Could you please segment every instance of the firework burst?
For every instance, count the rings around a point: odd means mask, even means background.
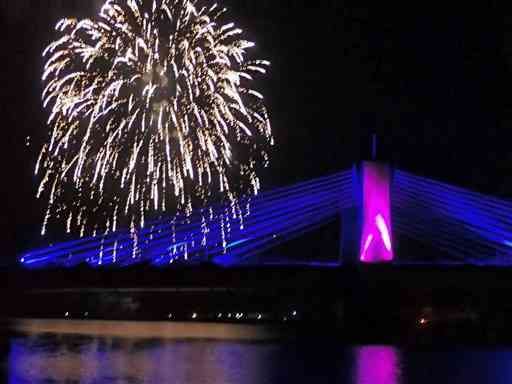
[[[43,102],[49,113],[50,139],[41,152],[35,171],[43,175],[37,196],[48,196],[48,207],[43,227],[43,235],[50,220],[65,223],[68,233],[76,228],[83,234],[90,231],[107,233],[116,230],[124,219],[132,226],[143,226],[149,214],[161,212],[190,212],[192,208],[219,195],[233,203],[244,194],[257,194],[260,188],[258,169],[268,164],[267,151],[273,140],[267,111],[261,94],[250,86],[255,78],[265,74],[269,62],[261,60],[247,60],[248,52],[255,44],[242,38],[242,30],[224,20],[226,10],[216,5],[200,8],[198,2],[189,0],[108,0],[95,20],[63,19],[57,25],[59,39],[49,45],[43,55],[48,58],[44,70]]]

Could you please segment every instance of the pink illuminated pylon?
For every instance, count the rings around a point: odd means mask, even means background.
[[[370,162],[364,162],[361,169],[362,177],[362,226],[360,252],[360,261],[366,263],[373,263],[390,262],[394,258],[392,242],[391,220],[390,197],[390,168],[386,165]]]

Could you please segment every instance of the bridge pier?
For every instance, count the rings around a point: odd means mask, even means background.
[[[386,164],[374,162],[363,162],[353,168],[353,181],[354,207],[342,211],[342,229],[341,262],[354,264],[359,263],[385,263],[392,262],[394,257],[392,237],[390,193],[391,175],[391,168]]]

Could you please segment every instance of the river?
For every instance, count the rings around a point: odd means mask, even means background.
[[[279,338],[273,330],[263,327],[236,325],[151,323],[35,321],[20,321],[9,331],[3,333],[0,354],[2,361],[2,382],[13,384],[125,384],[262,384],[332,384],[441,384],[512,383],[512,348],[498,347],[458,347],[454,346],[418,347],[404,347],[381,345],[348,346],[334,339],[303,337]]]

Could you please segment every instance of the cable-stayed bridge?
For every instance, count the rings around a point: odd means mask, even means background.
[[[367,162],[346,171],[271,191],[227,205],[215,205],[188,215],[147,223],[144,228],[133,231],[121,231],[101,236],[76,240],[29,252],[20,257],[20,261],[26,268],[72,267],[87,264],[95,267],[114,266],[124,267],[142,263],[161,266],[210,262],[223,266],[232,266],[265,263],[265,254],[272,248],[295,239],[341,218],[339,255],[323,265],[330,266],[346,263],[462,264],[508,266],[512,265],[512,202],[484,195],[394,169],[382,164]],[[402,257],[395,240],[401,238],[411,239],[439,250],[441,256],[422,258]],[[294,260],[280,260],[285,264]]]

